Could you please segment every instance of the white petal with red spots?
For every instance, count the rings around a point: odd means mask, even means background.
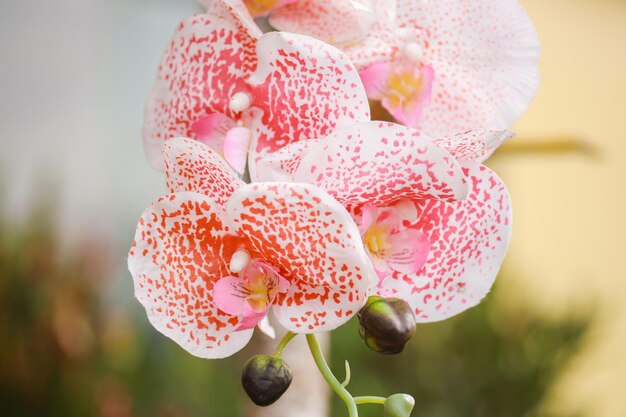
[[[506,141],[512,138],[516,134],[508,129],[503,131],[470,131],[442,138],[432,139],[435,143],[447,150],[459,161],[471,161],[482,162],[489,158],[498,147]]]
[[[238,187],[244,183],[234,176],[231,169],[220,156],[205,145],[191,139],[183,138],[177,138],[166,142],[163,147],[166,169],[166,182],[170,192],[192,191],[210,196],[221,207]]]
[[[444,0],[430,1],[398,0],[398,26],[419,29],[418,41],[423,49],[423,62],[433,67],[435,74],[431,104],[425,109],[422,119],[414,126],[434,137],[450,135],[471,129],[506,129],[520,116],[527,107],[535,93],[539,81],[538,62],[540,49],[538,37],[530,19],[517,0]]]
[[[325,138],[310,146],[293,145],[285,148],[270,157],[275,168],[279,165],[292,172],[284,172],[292,181],[312,183],[322,188],[346,206],[359,206],[365,204],[384,206],[401,199],[433,198],[451,201],[463,199],[467,193],[467,184],[460,166],[452,156],[416,130],[388,122],[365,122],[338,129]]]
[[[249,80],[253,107],[246,116],[253,133],[253,141],[250,159],[251,179],[256,180],[255,164],[264,153],[275,151],[292,142],[325,136],[335,129],[356,122],[369,120],[369,105],[359,76],[347,57],[336,48],[310,37],[286,33],[272,32],[262,36],[257,45],[258,67]]]
[[[423,322],[443,320],[478,304],[488,293],[495,279],[508,247],[511,230],[511,211],[509,195],[502,181],[489,169],[476,163],[466,162],[463,166],[472,187],[466,201],[449,203],[433,200],[421,200],[416,202],[419,219],[413,227],[426,235],[432,246],[425,264],[416,274],[395,273],[383,282],[382,294],[404,298],[415,309],[417,320]]]
[[[226,357],[241,349],[251,337],[252,330],[235,332],[240,323],[237,317],[223,313],[216,306],[211,296],[215,282],[228,275],[227,262],[236,247],[234,239],[229,236],[230,230],[224,222],[224,210],[208,197],[197,193],[183,192],[164,197],[152,204],[143,214],[138,224],[134,242],[129,254],[128,265],[134,280],[135,295],[145,308],[150,321],[155,328],[172,339],[193,355],[206,358]]]
[[[300,0],[275,10],[269,16],[269,23],[277,30],[308,35],[334,45],[338,45],[357,41],[365,37],[377,20],[370,0]]]
[[[146,106],[143,133],[144,148],[152,165],[159,170],[164,169],[161,147],[165,141],[173,137],[181,136],[195,138],[194,124],[210,114],[219,113],[232,118],[236,116],[228,107],[230,97],[235,93],[245,88],[244,78],[256,67],[255,43],[256,38],[242,27],[236,19],[227,20],[219,17],[206,15],[197,15],[186,19],[179,25],[170,44],[163,57],[159,69],[156,83],[151,92]]]
[[[262,259],[269,260],[292,285],[286,296],[278,295],[277,317],[285,328],[299,332],[310,332],[334,329],[346,321],[364,304],[369,289],[376,284],[376,276],[363,247],[359,231],[349,214],[339,203],[319,188],[306,184],[272,183],[254,183],[240,188],[227,203],[226,210],[238,231],[260,255]]]

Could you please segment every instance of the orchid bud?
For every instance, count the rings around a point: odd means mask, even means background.
[[[415,404],[414,398],[409,395],[405,394],[394,394],[386,399],[384,405],[384,411],[383,413],[384,417],[409,417],[413,408]]]
[[[408,303],[403,300],[396,298],[384,298],[377,296],[371,296],[364,307],[358,313],[360,335],[368,347],[377,352],[384,354],[395,354],[399,353],[403,350],[405,345],[415,332],[416,320],[413,312]]]
[[[245,391],[249,397],[256,405],[263,406],[267,406],[278,400],[291,384],[292,378],[292,372],[289,366],[281,359],[276,357],[265,355],[256,355],[249,360],[244,366],[242,374],[242,384]]]

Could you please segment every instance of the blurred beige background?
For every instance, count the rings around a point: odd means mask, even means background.
[[[626,2],[618,0],[521,0],[538,29],[543,44],[542,81],[538,95],[526,115],[516,125],[518,145],[499,152],[489,163],[507,183],[514,201],[515,225],[512,244],[504,268],[510,278],[497,282],[497,290],[506,294],[506,305],[529,304],[548,319],[593,312],[597,317],[580,353],[551,392],[545,412],[571,412],[587,417],[626,417],[626,399],[623,394],[626,381],[626,345],[625,268],[626,200],[624,193],[626,174],[626,139],[622,133],[626,112]],[[42,178],[59,184],[59,223],[69,243],[87,234],[103,235],[118,243],[112,255],[119,276],[110,293],[127,293],[131,290],[123,259],[137,218],[148,202],[163,192],[160,178],[145,162],[139,136],[144,99],[152,83],[160,54],[178,20],[199,9],[192,0],[110,0],[103,2],[83,0],[42,1],[30,0],[1,0],[0,5],[0,48],[3,58],[0,67],[0,171],[6,192],[1,206],[18,222],[34,199],[48,190],[36,185]],[[584,152],[540,152],[542,143],[569,138],[579,139],[598,150],[595,158]],[[534,152],[519,152],[527,144]]]
[[[542,80],[538,94],[529,110],[515,127],[519,140],[529,142],[569,137],[583,140],[598,149],[596,159],[579,154],[500,154],[491,164],[505,180],[512,195],[514,207],[514,228],[513,239],[505,266],[510,276],[525,277],[523,282],[499,282],[500,289],[507,292],[510,303],[529,302],[547,316],[576,314],[596,308],[597,321],[586,341],[584,350],[555,388],[547,409],[575,411],[589,417],[626,416],[626,400],[624,396],[626,380],[626,216],[626,137],[623,126],[626,115],[626,2],[615,0],[523,0],[523,4],[533,19],[540,35],[543,49],[541,63]]]

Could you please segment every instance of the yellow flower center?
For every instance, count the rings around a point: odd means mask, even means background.
[[[246,300],[252,309],[257,312],[263,312],[273,300],[280,288],[279,279],[273,272],[264,268],[257,266],[250,266],[245,272],[245,280],[241,290]]]
[[[373,224],[365,233],[363,239],[366,247],[370,254],[375,257],[378,258],[384,257],[384,254],[391,248],[390,237],[390,232],[389,228],[379,224]]]
[[[244,2],[250,12],[252,16],[257,16],[266,14],[268,12],[278,4],[279,0],[244,0]]]
[[[394,109],[401,105],[405,108],[409,108],[415,106],[417,102],[416,98],[419,97],[420,93],[424,86],[423,78],[420,75],[416,76],[412,69],[410,70],[401,69],[397,71],[393,71],[387,79],[387,96],[389,103]]]

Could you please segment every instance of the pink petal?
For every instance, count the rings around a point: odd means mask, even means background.
[[[387,122],[365,122],[338,129],[311,148],[301,160],[296,172],[290,176],[292,181],[312,183],[322,188],[332,195],[345,206],[358,206],[366,204],[385,206],[402,199],[414,199],[431,198],[450,201],[464,199],[467,192],[467,184],[460,166],[452,156],[415,130]]]
[[[134,281],[135,295],[146,310],[149,320],[156,329],[173,340],[193,355],[205,358],[218,358],[228,356],[241,349],[250,339],[252,332],[235,332],[240,322],[237,318],[219,310],[212,297],[215,282],[228,275],[227,262],[236,248],[236,241],[228,226],[223,223],[224,209],[206,195],[184,192],[169,195],[158,200],[145,210],[138,224],[134,242],[129,253],[128,266]]]
[[[194,137],[200,142],[206,145],[219,154],[223,153],[224,143],[224,139],[228,131],[236,126],[236,122],[224,115],[219,113],[212,113],[198,120],[191,126],[194,133]]]
[[[246,302],[245,298],[241,296],[241,289],[243,282],[241,278],[232,276],[227,276],[215,282],[212,293],[215,304],[221,311],[230,315],[238,316],[244,314],[244,306]]]
[[[245,306],[245,310],[244,314],[237,331],[240,331],[252,329],[255,327],[266,317],[269,310],[269,305],[268,308],[261,312],[257,312],[251,308],[246,304]]]
[[[378,207],[368,204],[363,206],[361,219],[360,225],[360,229],[361,233],[365,232],[376,220],[378,213]]]
[[[166,170],[166,183],[170,192],[191,191],[207,195],[220,205],[224,205],[233,192],[244,183],[233,175],[232,171],[221,157],[207,146],[191,139],[177,138],[168,141],[164,146],[164,150]]]
[[[338,127],[345,126],[354,122],[369,120],[369,105],[358,74],[346,56],[334,47],[322,42],[308,37],[288,33],[272,32],[264,35],[260,38],[257,46],[258,64],[256,71],[249,80],[254,108],[247,115],[254,137],[251,160],[257,162],[264,153],[275,151],[288,144],[302,140],[322,137]],[[251,178],[256,180],[255,164],[251,164]]]
[[[250,245],[258,251],[261,259],[279,269],[280,274],[291,282],[287,295],[278,295],[277,302],[280,306],[277,317],[282,325],[291,330],[302,332],[329,330],[347,321],[365,301],[369,288],[377,283],[376,276],[363,247],[359,231],[349,214],[340,204],[319,188],[306,184],[276,183],[254,183],[241,187],[228,202],[226,208],[229,217],[241,235],[249,239]],[[312,291],[304,293],[297,290],[304,287]]]
[[[430,242],[425,234],[412,228],[407,228],[399,231],[391,236],[392,251],[386,259],[391,269],[406,274],[416,273],[424,264],[430,250]]]
[[[432,140],[445,149],[447,149],[458,161],[471,161],[482,162],[491,156],[496,149],[503,143],[513,137],[515,133],[508,130],[502,131],[470,131],[446,137]]]
[[[143,133],[144,148],[152,165],[157,169],[164,170],[163,158],[161,148],[164,142],[171,138],[180,136],[196,138],[194,124],[210,114],[219,113],[236,120],[237,115],[228,108],[230,97],[246,88],[245,79],[256,66],[255,44],[256,40],[255,36],[242,28],[241,23],[233,17],[229,20],[207,15],[197,15],[186,19],[179,26],[161,62],[156,83],[151,92],[146,106]]]
[[[243,174],[245,170],[247,160],[249,143],[251,138],[251,134],[250,130],[244,127],[235,127],[227,132],[225,137],[223,150],[225,159],[239,174]]]
[[[464,169],[471,183],[471,190],[466,201],[450,203],[432,200],[422,200],[417,202],[420,218],[414,228],[427,236],[431,244],[431,250],[426,262],[417,274],[396,273],[383,283],[383,290],[387,295],[394,294],[408,301],[415,310],[419,322],[427,322],[443,320],[478,304],[488,293],[495,279],[508,247],[511,230],[511,210],[509,196],[503,183],[491,170],[475,163],[464,163]]]
[[[538,38],[530,19],[516,0],[446,0],[428,1],[398,0],[398,26],[421,29],[419,42],[424,46],[423,61],[434,68],[437,78],[433,86],[432,101],[416,126],[431,136],[440,137],[474,129],[506,129],[524,112],[535,93],[539,81],[538,62],[540,50]]]
[[[368,98],[376,100],[382,99],[386,87],[387,77],[389,76],[391,69],[391,63],[387,61],[375,63],[369,66],[362,71],[360,71],[360,76],[367,94]]]
[[[365,37],[375,23],[376,19],[369,0],[300,0],[289,5],[274,10],[269,17],[269,23],[275,28],[281,31],[296,33],[313,37],[334,45],[344,44],[357,41]]]
[[[414,202],[409,200],[401,200],[395,204],[393,208],[397,217],[403,222],[410,224],[412,224],[416,221],[418,217],[418,213]]]

